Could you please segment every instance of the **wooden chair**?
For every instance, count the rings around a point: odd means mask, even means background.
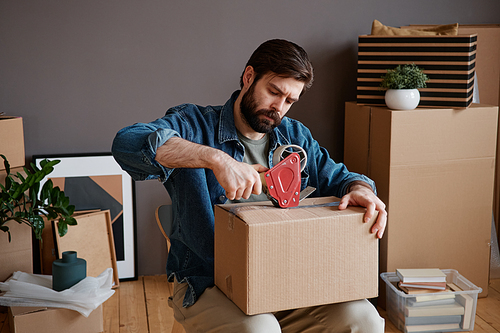
[[[159,228],[166,240],[167,244],[167,256],[171,245],[169,237],[170,237],[172,230],[172,209],[171,205],[162,205],[156,208],[155,214],[156,220]],[[181,324],[174,319],[174,322],[171,333],[185,333],[185,332]],[[169,296],[173,296],[173,283],[167,282],[168,284]]]

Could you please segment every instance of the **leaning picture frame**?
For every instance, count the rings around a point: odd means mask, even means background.
[[[138,276],[137,271],[137,244],[134,194],[135,190],[134,181],[118,164],[110,153],[95,153],[97,154],[67,155],[41,155],[33,156],[33,162],[38,168],[44,159],[61,161],[54,166],[54,170],[41,183],[41,187],[50,178],[55,186],[59,186],[70,199],[70,204],[75,205],[75,211],[104,210],[110,210],[112,223],[113,235],[115,246],[118,275],[120,281],[136,280]],[[71,233],[71,226],[68,226],[68,233]]]

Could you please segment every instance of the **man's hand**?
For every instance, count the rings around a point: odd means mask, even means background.
[[[262,192],[262,185],[259,173],[267,171],[267,168],[259,164],[250,165],[242,162],[239,162],[228,156],[227,163],[218,167],[212,169],[217,179],[226,192],[226,197],[230,200],[248,199],[252,193],[258,195]]]
[[[345,210],[349,205],[365,207],[367,210],[364,217],[364,222],[370,221],[373,217],[376,211],[378,211],[378,215],[377,220],[371,228],[371,232],[376,234],[377,238],[382,238],[387,222],[387,213],[385,209],[386,208],[385,204],[381,201],[367,185],[355,184],[350,187],[349,193],[343,196],[339,205],[339,210]]]

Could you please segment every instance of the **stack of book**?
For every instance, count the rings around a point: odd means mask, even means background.
[[[447,287],[446,278],[446,274],[439,269],[435,269],[397,269],[396,272],[400,280],[398,285],[401,290],[408,294],[415,294],[432,293],[440,291],[446,291]]]
[[[446,282],[446,275],[440,269],[398,269],[396,272],[400,280],[397,286],[405,293],[414,296],[409,298],[405,306],[404,314],[405,332],[421,332],[467,330],[470,328],[471,318],[473,310],[473,299],[468,295],[459,292],[463,291],[455,284]]]

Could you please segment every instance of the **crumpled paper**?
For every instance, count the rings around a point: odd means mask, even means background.
[[[65,308],[77,311],[87,318],[90,313],[113,295],[115,291],[111,289],[113,278],[113,272],[112,268],[108,268],[97,277],[87,277],[68,289],[59,292],[52,289],[52,276],[32,274],[16,271],[10,279],[5,282],[0,282],[0,290],[6,293],[0,294],[0,306],[7,306],[49,307]]]

